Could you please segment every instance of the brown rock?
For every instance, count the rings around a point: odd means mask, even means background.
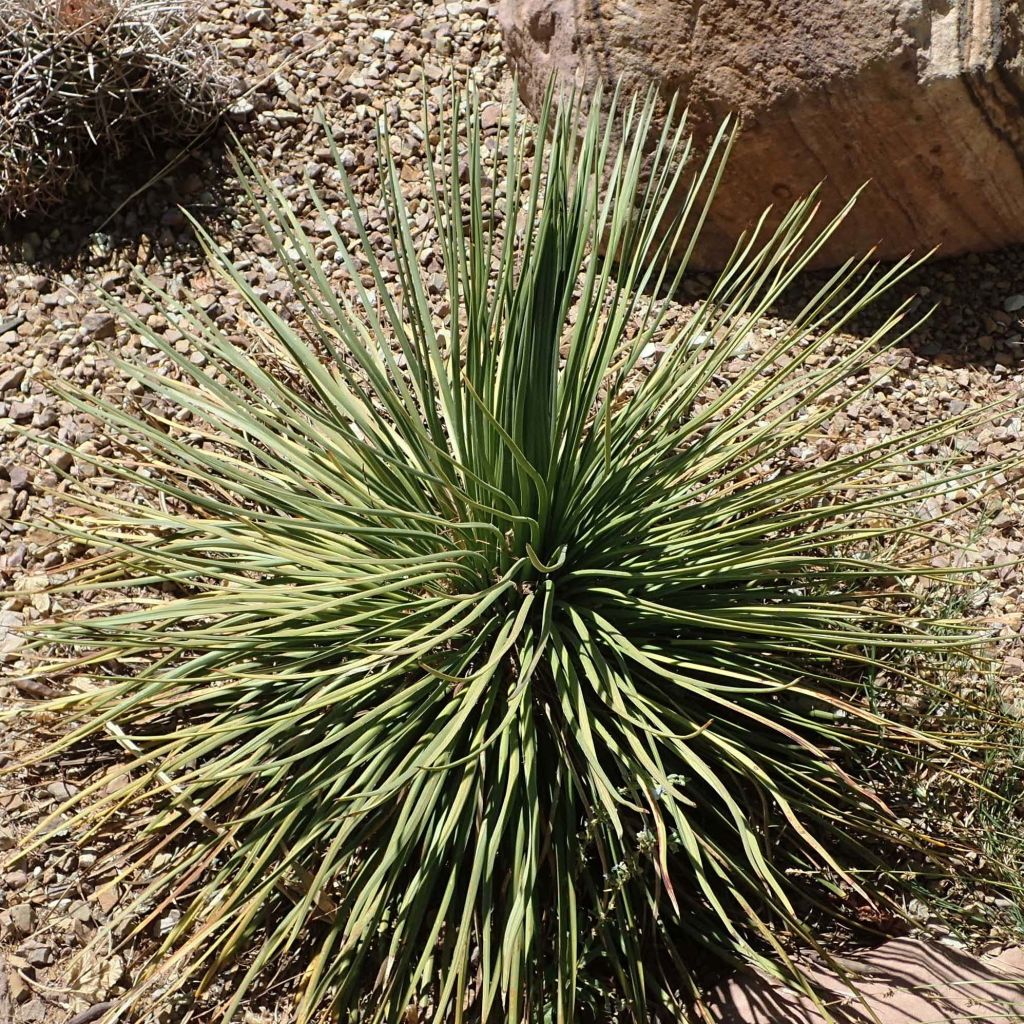
[[[100,911],[103,915],[109,915],[117,906],[120,894],[116,883],[112,882],[102,886],[94,892],[94,897],[99,907]]]
[[[17,423],[25,423],[31,420],[35,410],[35,404],[31,401],[18,401],[10,403],[8,414],[13,421]]]
[[[100,341],[116,336],[116,320],[111,314],[103,312],[95,312],[84,315],[81,324],[83,332],[90,337]]]
[[[869,952],[842,959],[842,966],[855,982],[863,1003],[852,997],[849,988],[834,973],[821,970],[811,972],[822,987],[838,1024],[934,1024],[941,1021],[971,1021],[975,1024],[1002,1024],[1009,1020],[1024,1019],[1024,951],[1013,950],[998,958],[976,958],[947,946],[910,939],[897,939]],[[825,1019],[806,996],[795,995],[758,976],[744,979],[734,979],[719,987],[710,998],[712,1018],[718,1024],[824,1024]]]
[[[41,1022],[46,1020],[47,1014],[46,1005],[39,998],[35,998],[24,1004],[18,1013],[17,1022]]]
[[[0,374],[0,394],[19,388],[26,375],[26,368],[22,366],[17,366]]]
[[[783,209],[826,179],[822,193],[824,212],[835,212],[866,180],[874,183],[817,263],[831,265],[876,245],[885,258],[942,245],[943,256],[1024,243],[1024,10],[1016,0],[743,0],[635,0],[628,4],[566,0],[501,0],[499,14],[510,59],[527,103],[536,110],[550,75],[590,89],[598,79],[621,79],[628,90],[656,85],[662,98],[677,92],[690,108],[696,138],[703,140],[731,112],[739,113],[744,127],[694,264],[720,268],[739,236],[771,202]]]
[[[32,989],[20,974],[16,971],[12,971],[9,976],[9,980],[8,985],[10,998],[19,1005],[28,1001],[32,998]]]

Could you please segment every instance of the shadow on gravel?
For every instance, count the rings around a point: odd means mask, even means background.
[[[886,318],[908,298],[913,299],[908,326],[935,307],[930,316],[901,343],[920,358],[937,360],[948,366],[1019,367],[1024,361],[1024,247],[1014,247],[990,253],[965,255],[946,259],[935,258],[912,272],[848,325],[846,332],[858,337],[868,337],[882,326]],[[829,272],[817,271],[803,275],[786,299],[771,310],[770,315],[790,319],[798,315],[805,301],[829,279]]]
[[[981,1024],[1020,1020],[1024,1009],[1024,955],[1014,950],[1002,957],[980,959],[939,944],[903,938],[846,958],[841,964],[856,985],[861,999],[854,998],[837,972],[822,969],[811,972],[837,1024],[917,1024],[924,1022],[976,1021]],[[712,993],[712,1018],[718,1024],[824,1024],[825,1018],[806,997],[787,991],[758,976],[733,979]]]
[[[111,253],[122,251],[141,264],[195,245],[191,228],[180,206],[215,231],[230,222],[238,199],[228,158],[232,145],[230,134],[223,127],[184,149],[142,155],[130,164],[104,171],[100,160],[83,168],[80,184],[69,198],[45,213],[0,225],[0,264],[21,265],[47,273],[73,273],[89,266],[108,266]]]
[[[877,331],[891,314],[908,298],[912,300],[907,322],[908,328],[933,310],[926,320],[900,344],[925,361],[933,360],[949,367],[1019,368],[1024,362],[1024,245],[984,254],[971,254],[945,259],[935,258],[913,271],[847,325],[844,332],[864,339]],[[769,310],[768,317],[784,320],[795,320],[808,300],[831,278],[831,271],[812,271],[800,276],[782,299]],[[715,280],[715,272],[700,272],[687,276],[680,290],[679,300],[690,302],[706,298]]]

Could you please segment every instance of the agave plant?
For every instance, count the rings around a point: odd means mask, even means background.
[[[878,844],[927,857],[930,840],[887,806],[863,767],[886,748],[939,741],[875,713],[860,696],[864,671],[969,649],[974,637],[956,621],[921,621],[910,580],[944,572],[918,561],[929,495],[982,480],[984,471],[915,472],[913,465],[969,420],[968,413],[824,461],[800,456],[831,416],[875,385],[862,371],[902,331],[899,311],[870,339],[831,351],[838,331],[906,271],[855,261],[837,271],[774,339],[748,350],[759,317],[778,300],[840,222],[815,231],[813,198],[750,233],[705,300],[681,319],[670,304],[722,173],[732,134],[725,127],[698,162],[680,117],[658,132],[655,102],[612,100],[584,114],[575,102],[547,103],[536,123],[509,111],[499,146],[485,145],[477,101],[453,102],[426,163],[448,291],[443,319],[431,305],[397,159],[381,133],[380,175],[395,275],[389,277],[339,162],[342,218],[331,238],[349,283],[342,295],[282,191],[243,157],[243,181],[296,292],[293,313],[272,307],[198,225],[209,260],[247,309],[246,341],[229,338],[197,305],[148,287],[151,298],[204,361],[189,358],[124,309],[126,323],[165,355],[173,374],[132,363],[123,370],[162,400],[145,414],[55,383],[65,397],[124,440],[100,471],[146,491],[146,504],[83,485],[63,531],[100,552],[67,587],[90,597],[87,613],[47,624],[35,642],[64,652],[38,672],[75,677],[69,693],[44,705],[73,723],[48,757],[105,730],[131,752],[120,789],[93,783],[66,804],[71,832],[86,839],[142,814],[129,862],[135,885],[121,935],[140,934],[173,903],[183,914],[116,1011],[212,993],[218,1020],[229,1020],[290,955],[302,950],[296,1017],[373,1021],[671,1019],[695,999],[706,964],[751,965],[803,986],[793,949],[816,940],[811,922],[883,899],[866,878],[897,885]],[[328,225],[329,199],[309,188]]]

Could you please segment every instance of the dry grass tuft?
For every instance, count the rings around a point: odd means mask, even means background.
[[[199,0],[0,0],[0,220],[47,211],[66,197],[85,161],[96,159],[100,171],[137,153],[151,154],[158,144],[191,139],[213,126],[227,91],[214,50],[198,32]]]

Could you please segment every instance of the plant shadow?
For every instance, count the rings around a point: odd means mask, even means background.
[[[900,345],[922,359],[956,367],[1019,367],[1024,360],[1024,308],[1016,309],[1017,300],[1024,303],[1024,245],[983,254],[971,254],[929,260],[911,271],[875,303],[861,312],[845,327],[845,332],[864,339],[879,330],[887,318],[909,299],[907,326],[912,328]],[[787,319],[798,317],[804,302],[829,280],[829,271],[806,272],[769,315]]]
[[[142,264],[180,249],[190,234],[183,208],[213,230],[229,225],[237,203],[228,156],[232,148],[231,133],[221,125],[188,145],[140,155],[113,168],[99,156],[84,163],[73,190],[57,205],[43,213],[0,224],[0,261],[9,265],[21,265],[49,273],[77,273],[88,267],[107,265],[111,254],[120,251],[138,254],[137,262]]]
[[[942,258],[938,255],[916,267],[844,326],[843,333],[865,339],[878,331],[890,316],[909,300],[904,329],[910,330],[899,344],[918,358],[949,367],[1018,368],[1024,363],[1024,245],[990,252]],[[835,271],[815,270],[800,274],[781,298],[767,311],[767,317],[787,321],[797,320],[808,301],[829,281]],[[683,302],[706,299],[719,273],[712,271],[692,272],[684,279],[679,297]]]
[[[1024,1019],[1024,954],[1013,953],[1000,958],[980,959],[946,945],[899,938],[871,951],[841,960],[837,965],[850,976],[846,983],[837,972],[816,969],[813,973],[820,994],[837,1024],[914,1024],[921,1021],[1002,1020]],[[823,1024],[825,1019],[808,998],[775,986],[757,975],[740,980],[736,978],[717,987],[709,998],[715,1024]],[[849,986],[856,986],[856,996]]]

